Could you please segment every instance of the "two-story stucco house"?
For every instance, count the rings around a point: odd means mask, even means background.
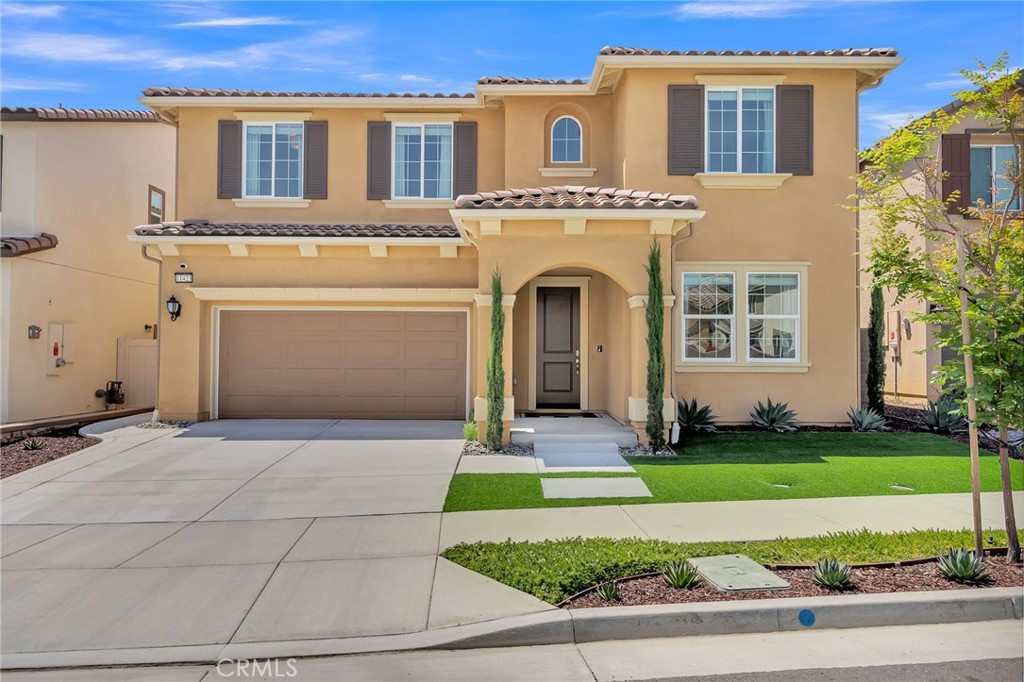
[[[140,258],[138,246],[125,241],[125,225],[147,220],[166,220],[173,215],[175,172],[175,129],[149,111],[134,111],[4,107],[0,112],[0,226],[2,233],[0,324],[0,389],[0,423],[10,424],[117,408],[101,392],[109,381],[122,380],[126,407],[153,407],[156,381],[157,265]]]
[[[387,95],[154,88],[140,101],[178,126],[178,222],[139,226],[131,238],[162,260],[161,299],[180,302],[178,319],[163,321],[159,406],[163,418],[288,417],[483,418],[491,305],[505,306],[506,427],[517,413],[543,409],[601,411],[642,431],[645,423],[647,256],[653,241],[661,245],[667,327],[665,420],[673,419],[674,397],[697,397],[727,422],[744,422],[753,403],[768,396],[790,402],[804,422],[837,423],[859,398],[856,215],[842,207],[855,189],[858,96],[902,61],[891,48],[802,52],[689,52],[604,48],[587,82],[485,77],[469,95]],[[495,269],[502,275],[504,300],[491,301],[490,282]]]
[[[959,200],[949,205],[949,217],[955,222],[967,221],[968,228],[975,221],[963,211],[970,206],[1004,207],[1010,199],[1012,184],[1006,176],[1007,165],[1019,151],[1014,148],[1010,133],[996,129],[994,121],[978,118],[973,108],[958,100],[941,107],[946,114],[960,112],[961,118],[935,144],[928,154],[939,160],[946,176],[941,187],[925,187],[915,166],[907,164],[907,186],[932,196],[939,191],[946,198],[956,191]],[[927,311],[927,303],[912,299],[897,300],[894,292],[883,290],[886,318],[887,368],[884,393],[899,401],[919,402],[938,399],[935,370],[955,354],[954,350],[937,344],[935,325],[922,322],[916,318]],[[869,322],[871,274],[862,273],[861,327],[866,329]],[[868,212],[860,218],[865,251],[869,251],[876,221]],[[936,243],[911,230],[912,243],[916,248],[934,249]],[[1008,207],[1011,212],[1021,211],[1021,197],[1016,197]],[[1018,75],[1018,87],[1024,88],[1024,71]]]

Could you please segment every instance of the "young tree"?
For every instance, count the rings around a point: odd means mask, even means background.
[[[950,113],[938,111],[897,131],[866,153],[867,168],[856,176],[860,202],[858,209],[872,213],[877,228],[870,242],[871,270],[876,273],[875,284],[895,289],[899,299],[910,297],[929,304],[929,311],[918,318],[935,326],[939,344],[956,350],[961,358],[943,364],[934,380],[944,392],[966,404],[970,430],[976,550],[982,550],[977,438],[979,423],[995,426],[998,432],[1005,521],[1009,540],[1011,562],[1020,560],[1013,505],[1007,435],[1010,428],[1024,424],[1024,244],[1024,231],[1018,207],[1022,189],[1020,128],[1024,118],[1021,72],[1008,72],[1005,52],[991,66],[979,62],[979,71],[961,71],[976,89],[954,94],[963,105]],[[958,190],[943,192],[944,175],[938,153],[941,136],[970,112],[989,126],[1010,137],[1014,153],[1004,168],[997,169],[988,200],[957,210],[962,203]]]
[[[646,432],[651,447],[656,451],[665,446],[663,407],[664,401],[665,367],[663,342],[664,334],[664,308],[660,245],[655,241],[651,247],[645,268],[648,275],[648,298],[646,309],[648,359],[647,372],[647,413]]]
[[[868,331],[869,357],[866,381],[867,386],[868,406],[880,415],[885,415],[884,388],[886,368],[884,302],[882,287],[872,284]]]
[[[487,447],[493,450],[499,449],[502,443],[503,431],[504,391],[505,377],[503,363],[503,341],[505,322],[505,317],[502,303],[503,297],[501,275],[497,268],[492,275],[491,294],[492,298],[490,340],[490,353],[486,367],[487,403],[487,413],[485,439]]]

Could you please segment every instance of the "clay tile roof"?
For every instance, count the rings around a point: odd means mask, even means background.
[[[190,219],[182,222],[169,222],[135,227],[134,232],[141,236],[235,237],[304,237],[347,238],[460,238],[459,232],[454,225],[440,224],[348,224],[215,222],[199,219]]]
[[[55,248],[58,244],[58,239],[54,234],[45,233],[17,236],[6,236],[0,237],[0,257],[14,257]]]
[[[500,190],[459,196],[454,207],[466,209],[525,209],[548,208],[583,209],[698,209],[698,201],[694,196],[626,189],[576,186],[548,187]]]
[[[762,50],[758,51],[750,50],[725,50],[721,51],[709,50],[700,51],[696,50],[662,50],[630,47],[606,46],[600,50],[600,55],[615,56],[753,56],[776,57],[802,56],[811,57],[893,57],[898,56],[898,51],[893,48],[852,48],[821,50],[798,50],[794,51],[784,50]]]
[[[10,121],[23,120],[58,121],[117,121],[140,122],[162,122],[158,115],[151,111],[121,110],[48,108],[25,107],[1,107],[0,112],[0,120]]]
[[[323,98],[471,98],[476,96],[472,93],[373,93],[351,92],[309,92],[287,91],[261,91],[251,90],[154,87],[143,90],[144,96],[149,97],[274,97],[285,98],[300,97]]]
[[[515,77],[496,76],[492,77],[484,77],[477,80],[478,85],[586,85],[588,80],[582,79],[572,79],[574,80],[559,79],[521,78]]]

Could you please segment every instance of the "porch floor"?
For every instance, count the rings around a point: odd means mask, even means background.
[[[631,447],[637,445],[638,440],[633,428],[621,424],[605,414],[600,414],[596,417],[570,416],[517,416],[514,420],[510,431],[512,443],[525,445],[540,442],[613,442],[622,447]]]

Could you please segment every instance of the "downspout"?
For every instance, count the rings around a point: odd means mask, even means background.
[[[160,380],[162,340],[160,337],[161,332],[160,327],[160,322],[162,310],[162,279],[163,261],[162,259],[149,256],[147,252],[147,245],[143,244],[141,247],[141,254],[144,259],[158,264],[158,291],[157,314],[155,322],[156,337],[157,343],[157,371],[155,387],[156,387],[156,396],[153,414],[151,421],[155,423],[159,422],[159,400]]]

